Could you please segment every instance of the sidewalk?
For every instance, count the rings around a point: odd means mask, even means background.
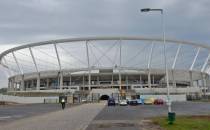
[[[51,113],[42,115],[43,116],[38,116],[22,119],[18,121],[13,122],[7,125],[0,127],[0,130],[84,130],[94,118],[104,107],[105,106],[104,103],[94,103],[90,104],[86,104],[67,109]]]

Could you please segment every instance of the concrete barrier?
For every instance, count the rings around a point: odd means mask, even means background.
[[[50,104],[59,103],[59,99],[57,97],[55,98],[50,98],[46,97],[48,98],[44,98],[44,103],[46,104]]]
[[[44,103],[44,100],[46,99],[50,100],[48,99],[55,99],[57,98],[58,100],[58,97],[22,97],[16,96],[4,95],[0,95],[0,101],[12,102],[19,103],[29,104],[38,103]]]

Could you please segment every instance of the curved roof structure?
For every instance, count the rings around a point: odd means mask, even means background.
[[[163,48],[163,43],[161,38],[156,38],[133,36],[108,36],[106,37],[92,37],[74,38],[53,40],[34,43],[27,44],[16,47],[9,49],[0,54],[0,63],[4,66],[12,70],[16,73],[20,73],[37,72],[48,70],[55,70],[78,69],[87,68],[91,69],[98,68],[98,69],[105,68],[138,68],[142,69],[155,68],[160,69],[164,67]],[[183,41],[170,39],[166,39],[166,46],[167,64],[169,69],[177,69],[195,71],[208,72],[209,70],[208,61],[210,57],[209,53],[210,51],[210,46],[203,44],[187,41]]]

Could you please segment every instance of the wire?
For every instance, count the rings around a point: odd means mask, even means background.
[[[98,60],[93,64],[93,66],[102,59],[105,56],[109,61],[111,61],[112,63],[115,63],[105,54],[110,51],[113,47],[116,46],[117,43],[114,43],[115,44],[109,47],[108,49],[107,48],[105,52],[100,49],[93,44],[92,44],[94,48],[95,47],[97,51],[101,52],[103,54],[98,58]],[[97,49],[98,49],[98,50]],[[99,50],[100,50],[100,51]]]
[[[59,47],[64,50],[65,53],[70,56],[74,58],[80,62],[81,63],[85,65],[87,64],[81,60],[73,55],[68,51],[61,46],[58,45],[58,47]]]
[[[50,55],[49,54],[38,49],[37,48],[38,51],[44,54],[45,54],[50,57],[54,59],[54,58],[57,59],[57,57]],[[73,66],[75,66],[78,67],[70,62],[66,61],[65,61],[61,59],[61,60],[67,64]]]
[[[97,61],[98,60],[95,54],[94,54],[94,52],[93,52],[92,47],[90,46],[90,50]],[[100,64],[100,61],[98,61],[98,66],[102,65]],[[90,44],[91,45],[91,44]]]

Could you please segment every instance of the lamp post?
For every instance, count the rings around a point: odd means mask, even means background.
[[[169,81],[168,76],[167,63],[166,50],[165,35],[165,29],[164,16],[163,9],[155,9],[145,8],[140,10],[142,11],[140,12],[146,12],[155,11],[159,11],[161,14],[161,20],[163,37],[164,51],[164,58],[165,72],[166,77],[167,91],[167,96],[168,104],[167,102],[168,107],[168,111],[170,114],[171,110],[171,105],[170,96]]]

